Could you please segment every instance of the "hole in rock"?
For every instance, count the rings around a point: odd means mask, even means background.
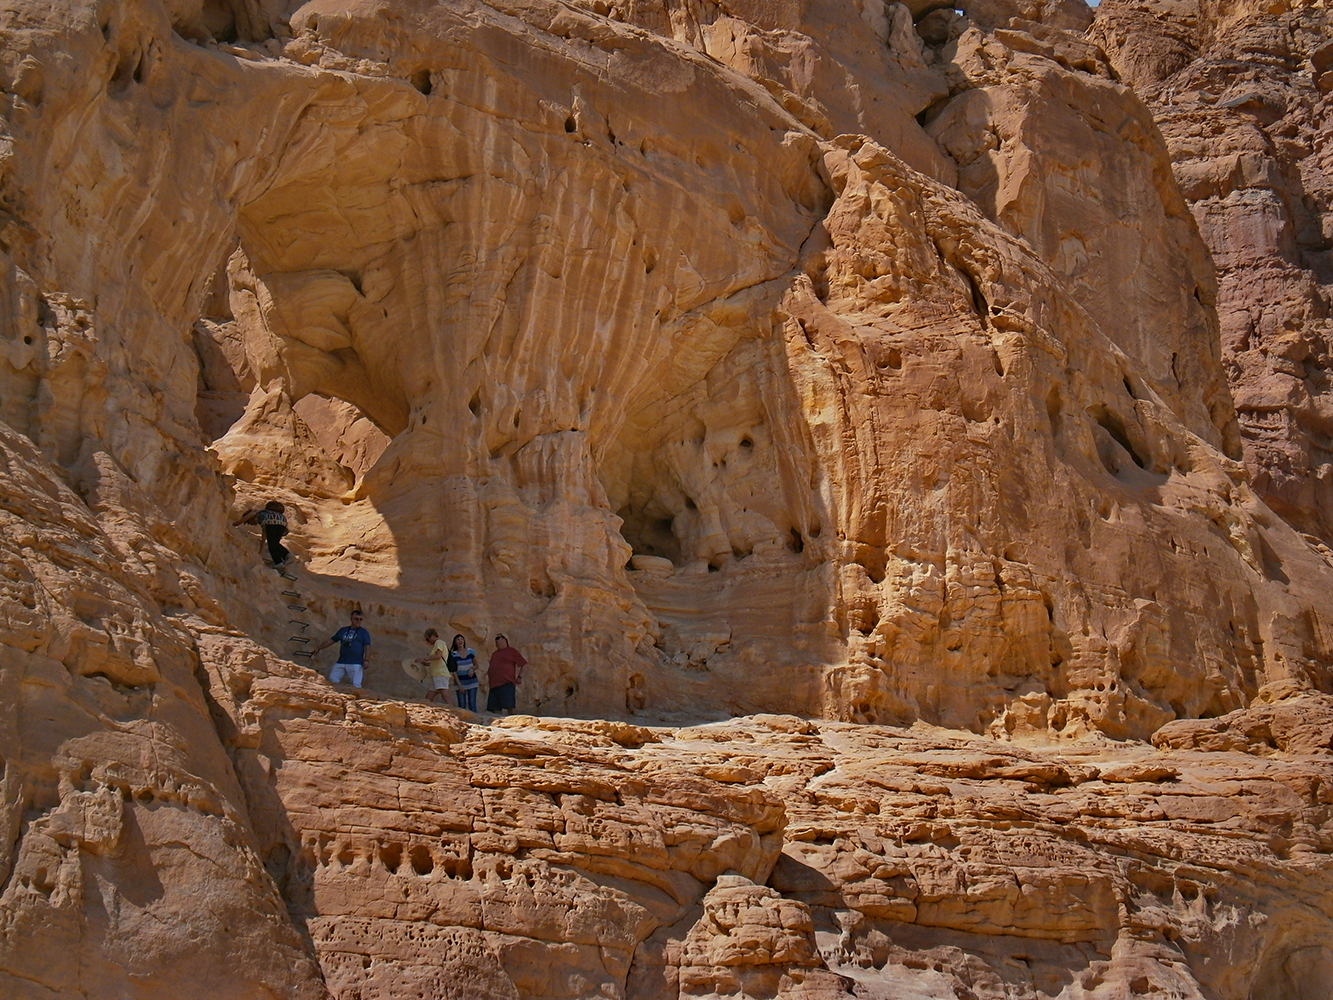
[[[126,90],[132,80],[136,78],[139,56],[137,52],[121,56],[107,87],[108,94],[118,94]]]
[[[471,865],[467,859],[449,858],[442,861],[441,866],[447,877],[467,880],[471,878],[473,873]]]
[[[430,850],[424,845],[414,845],[409,852],[409,858],[413,871],[417,874],[422,876],[430,874],[434,868],[434,862]]]
[[[479,389],[476,393],[474,393],[468,404],[468,408],[474,417],[479,415],[481,404]]]
[[[567,117],[564,123],[564,131],[571,134],[575,132],[577,128],[577,124],[575,119],[572,115]]]
[[[868,547],[860,556],[857,561],[865,570],[870,580],[876,584],[882,583],[886,577],[887,571],[887,555],[884,549],[876,547]]]
[[[386,869],[392,872],[397,872],[402,862],[402,845],[395,843],[381,846],[380,853],[380,859]]]
[[[31,345],[33,341],[32,335],[24,335],[23,341],[25,345]]]
[[[903,364],[901,351],[897,348],[891,347],[885,353],[878,363],[878,368],[885,369],[900,370]]]
[[[412,74],[411,79],[411,83],[414,88],[423,95],[428,96],[432,93],[433,86],[430,71],[426,69],[421,69]]]
[[[1139,468],[1147,468],[1145,461],[1132,444],[1124,425],[1116,415],[1110,412],[1104,404],[1096,404],[1087,410],[1093,418],[1125,451]],[[1114,475],[1116,470],[1103,457],[1103,462]]]
[[[681,559],[680,542],[674,532],[674,517],[663,516],[656,510],[646,512],[632,507],[626,507],[617,512],[623,523],[621,531],[623,536],[635,555],[645,555],[665,558],[678,566]]]
[[[743,437],[739,443],[740,447],[748,450],[754,447],[753,441],[748,437]]]
[[[224,43],[234,43],[240,39],[240,32],[235,11],[230,0],[205,0],[200,9],[200,15],[202,23],[202,31],[195,31],[196,36],[202,34]],[[255,38],[250,40],[259,41],[263,39]]]
[[[311,393],[298,401],[292,408],[313,434],[316,440],[328,457],[351,472],[354,477],[360,477],[373,466],[390,443],[390,438],[371,417],[351,402]]]
[[[983,293],[979,284],[972,274],[966,270],[960,270],[962,275],[969,289],[970,295],[974,310],[981,319],[985,326],[990,308],[989,304]]]
[[[786,545],[793,553],[800,554],[803,552],[805,545],[804,539],[799,530],[795,527],[790,528],[790,539]]]

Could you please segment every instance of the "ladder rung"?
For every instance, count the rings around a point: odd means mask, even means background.
[[[311,623],[293,619],[294,620],[289,620],[288,624],[294,624],[299,626],[303,629],[306,629],[310,627]]]
[[[289,591],[283,591],[282,596],[294,598],[298,598],[301,596],[299,592]]]
[[[304,650],[296,650],[298,651],[293,651],[292,655],[296,657],[301,657],[308,658],[313,656],[315,654],[313,652]]]
[[[294,604],[288,604],[287,606],[289,610],[301,612],[308,610],[307,606],[300,605]]]
[[[307,643],[313,641],[312,637],[300,636],[289,636],[289,642]]]

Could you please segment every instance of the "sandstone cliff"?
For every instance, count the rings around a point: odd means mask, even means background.
[[[1325,545],[1333,535],[1333,468],[1329,455],[1330,288],[1333,284],[1333,198],[1329,154],[1333,53],[1328,12],[1323,4],[1156,4],[1113,1],[1104,4],[1094,33],[1125,80],[1149,103],[1168,145],[1182,193],[1187,198],[1218,269],[1222,346],[1245,442],[1246,463],[1258,492],[1286,519]]]
[[[1155,7],[1110,4],[1095,26],[1082,3],[687,2],[504,0],[190,0],[39,4],[4,5],[0,163],[0,506],[5,520],[0,975],[17,996],[1020,996],[1325,997],[1332,979],[1330,833],[1333,554],[1319,495],[1322,336],[1320,76],[1255,83],[1258,100],[1181,112],[1195,131],[1240,113],[1270,160],[1239,157],[1230,176],[1285,178],[1223,187],[1212,145],[1184,155],[1168,75],[1226,76],[1207,45],[1243,43],[1212,9],[1146,32]],[[502,630],[533,660],[521,707],[539,714],[489,726],[425,704],[394,665],[430,623],[484,647]],[[377,641],[367,696],[334,689],[292,657],[359,604]],[[265,570],[234,516],[270,496],[289,503],[299,567],[289,582]],[[1250,34],[1290,22],[1288,47],[1319,72],[1329,32],[1314,10],[1238,15]],[[1294,244],[1246,212],[1299,173],[1311,193]],[[1277,119],[1255,111],[1278,83],[1294,93]]]

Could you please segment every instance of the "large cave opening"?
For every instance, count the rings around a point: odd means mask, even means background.
[[[654,653],[663,669],[640,675],[626,701],[639,713],[686,705],[711,705],[728,715],[762,711],[820,711],[817,674],[830,653],[824,626],[832,597],[821,571],[827,557],[818,542],[822,520],[820,499],[812,488],[814,462],[802,436],[803,416],[784,392],[781,359],[760,336],[739,337],[688,382],[655,381],[642,395],[642,407],[627,419],[599,465],[601,482],[631,552],[625,575],[654,622]],[[737,682],[757,673],[784,679],[776,686]]]
[[[296,393],[290,379],[275,374],[264,355],[277,339],[253,305],[253,282],[248,286],[236,276],[244,271],[246,257],[239,248],[212,278],[202,314],[191,331],[199,364],[195,413],[210,448],[222,460],[224,472],[242,481],[287,489],[301,495],[335,497],[352,489],[386,450],[391,437],[376,420],[351,401],[318,392]]]

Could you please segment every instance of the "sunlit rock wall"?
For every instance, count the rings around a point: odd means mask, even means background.
[[[1329,367],[1333,229],[1329,112],[1333,81],[1333,37],[1327,8],[1320,4],[1154,4],[1116,1],[1102,7],[1095,33],[1123,77],[1149,104],[1171,151],[1174,172],[1218,268],[1222,347],[1244,438],[1246,464],[1258,492],[1284,518],[1325,546],[1333,536],[1333,461],[1330,457]]]
[[[978,3],[952,11],[890,4],[142,3],[6,5],[0,205],[0,378],[5,516],[3,974],[28,993],[403,996],[462,981],[476,996],[841,996],[852,992],[1292,997],[1328,971],[1327,693],[1333,656],[1327,550],[1309,538],[1311,505],[1256,477],[1248,383],[1237,381],[1238,423],[1218,340],[1238,313],[1213,268],[1151,115],[1088,36],[1079,4]],[[396,665],[429,623],[485,649],[504,630],[533,662],[521,694],[525,710],[623,720],[512,738],[420,704]],[[319,636],[361,604],[376,635],[368,700],[351,699],[291,662],[291,585]],[[1168,764],[1140,743],[1094,768],[1008,749],[993,760],[958,733],[923,749],[884,723],[936,725],[1009,739],[1157,739]],[[233,519],[270,495],[290,504],[297,581],[272,576]],[[758,712],[796,713],[840,722],[780,721],[791,761],[736,763],[752,728],[641,729]],[[907,754],[892,787],[861,771],[882,741]],[[719,734],[719,757],[681,748]],[[1008,786],[920,782],[913,773]],[[1319,355],[1295,358],[1318,383]]]
[[[1313,601],[1330,566],[1248,492],[1214,330],[1211,271],[1148,114],[1076,30],[1087,21],[1063,6],[1000,29],[1003,10],[924,18],[813,3],[746,21],[740,9],[681,23],[674,8],[587,12],[569,7],[308,3],[271,37],[237,22],[241,46],[190,41],[198,20],[151,4],[41,13],[67,29],[15,34],[10,189],[22,213],[11,220],[10,417],[97,496],[122,476],[163,512],[162,537],[242,604],[243,552],[225,532],[209,442],[225,473],[309,500],[308,519],[325,524],[308,566],[331,586],[359,579],[390,645],[437,618],[485,643],[503,628],[539,654],[533,696],[550,709],[597,712],[790,709],[858,719],[929,719],[978,729],[1021,709],[1022,725],[1143,735],[1168,719],[1241,707],[1265,679],[1290,676],[1325,685],[1328,627]],[[378,459],[349,470],[298,414],[310,394],[352,404],[345,418],[376,427]],[[747,39],[774,42],[804,71],[769,87]],[[815,69],[835,64],[868,74],[860,106]],[[81,73],[44,72],[69,51],[80,53]],[[731,61],[708,58],[725,27]]]

